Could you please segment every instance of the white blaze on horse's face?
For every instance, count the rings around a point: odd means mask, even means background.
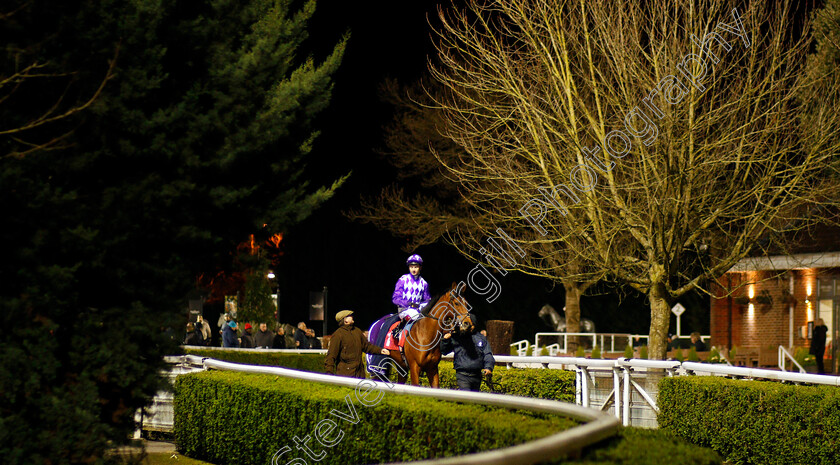
[[[472,324],[471,319],[470,319],[468,314],[461,314],[463,315],[459,315],[460,326],[460,330],[463,332],[471,332],[472,328]]]

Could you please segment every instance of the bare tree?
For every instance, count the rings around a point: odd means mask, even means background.
[[[823,112],[804,123],[802,98],[816,105],[813,89],[819,79],[802,71],[809,44],[808,27],[794,27],[791,1],[751,2],[741,11],[735,2],[723,0],[580,1],[554,0],[469,0],[466,10],[441,11],[438,47],[439,65],[431,66],[432,74],[447,90],[435,101],[444,114],[446,135],[463,150],[459,159],[438,158],[477,212],[488,217],[491,227],[471,232],[492,234],[494,227],[505,231],[522,250],[564,250],[591,275],[605,274],[648,295],[651,308],[650,355],[664,359],[670,308],[675,299],[719,276],[775,232],[808,226],[821,219],[807,214],[811,205],[834,202],[836,185],[821,175],[837,151],[836,141],[825,130],[837,127],[838,112]],[[551,254],[529,264],[551,274]]]
[[[30,57],[38,51],[17,49],[11,44],[7,49],[5,59],[0,66],[0,104],[17,107],[17,119],[13,121],[7,120],[0,123],[0,158],[11,157],[22,158],[35,152],[59,150],[68,147],[68,139],[75,128],[70,118],[90,107],[101,94],[107,83],[114,76],[119,47],[115,48],[114,54],[103,71],[103,77],[87,95],[79,95],[78,73],[60,70],[53,63]],[[25,2],[10,11],[0,12],[0,23],[12,21],[16,15],[28,6],[29,2]]]
[[[602,272],[591,270],[572,253],[568,253],[568,245],[573,239],[513,243],[492,212],[481,211],[486,205],[472,203],[468,192],[462,192],[456,179],[443,170],[435,155],[447,164],[455,163],[463,154],[461,148],[442,135],[446,121],[428,94],[435,92],[434,83],[418,83],[404,88],[391,80],[383,88],[384,97],[397,109],[394,121],[386,130],[386,148],[381,155],[398,169],[398,180],[416,180],[421,192],[412,197],[407,196],[404,188],[395,185],[385,189],[376,199],[363,199],[360,208],[347,214],[350,218],[372,224],[395,235],[409,239],[405,249],[412,250],[421,245],[442,241],[454,246],[464,255],[484,267],[483,280],[491,274],[490,268],[503,275],[513,269],[562,284],[565,290],[567,332],[580,332],[580,297],[603,276]],[[489,299],[493,298],[491,282],[473,283],[469,287],[485,289]],[[516,231],[517,238],[536,234],[528,224]],[[577,342],[576,337],[570,340],[573,351]]]

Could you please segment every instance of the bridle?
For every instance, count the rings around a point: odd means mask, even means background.
[[[444,295],[450,295],[452,296],[447,302],[450,307],[455,307],[450,303],[454,300],[461,299],[460,292],[460,288],[455,289],[451,290]],[[431,313],[438,304],[437,302],[429,311],[429,314],[422,316],[425,318],[429,318],[436,321],[440,321],[440,317],[432,315]],[[467,316],[468,312],[468,308],[466,313],[456,313],[455,318]]]

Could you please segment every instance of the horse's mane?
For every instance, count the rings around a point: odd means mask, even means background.
[[[431,297],[429,304],[425,307],[421,313],[422,316],[427,316],[435,306],[441,298],[452,292],[456,298],[464,299],[450,289],[443,293],[437,294]]]
[[[437,303],[445,294],[446,293],[441,293],[443,294],[437,294],[431,297],[431,298],[428,305],[424,307],[423,312],[422,310],[421,315],[426,316],[427,316]]]

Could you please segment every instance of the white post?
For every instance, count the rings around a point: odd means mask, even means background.
[[[620,368],[616,366],[613,367],[614,401],[614,405],[615,415],[618,420],[621,420],[621,408],[622,404],[621,395],[621,379],[619,373]]]
[[[624,403],[623,412],[623,426],[630,426],[630,386],[631,382],[630,371],[630,367],[624,367],[624,387],[623,399]]]
[[[588,387],[589,381],[589,376],[588,372],[585,367],[582,367],[581,370],[582,394],[583,403],[581,404],[585,407],[589,407],[589,385]]]
[[[792,303],[789,306],[789,342],[788,346],[792,351],[794,343],[794,307]],[[794,295],[794,283],[793,272],[789,270],[789,289],[791,297]]]
[[[685,307],[678,303],[671,308],[672,313],[676,315],[677,326],[677,330],[676,334],[678,337],[681,336],[681,314],[685,311]]]

